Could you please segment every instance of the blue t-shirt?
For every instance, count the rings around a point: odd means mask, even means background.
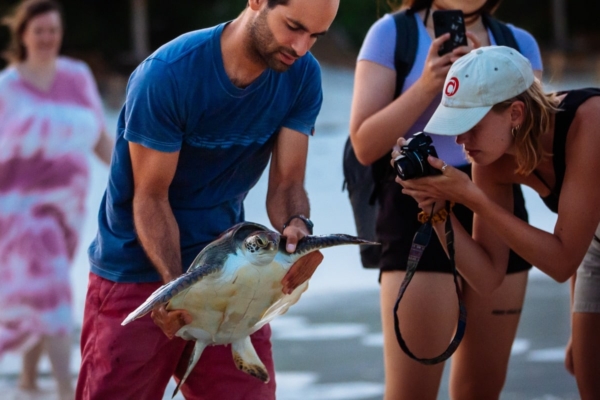
[[[119,116],[116,144],[110,169],[109,181],[99,211],[99,230],[88,250],[92,272],[104,278],[118,282],[146,282],[159,281],[160,277],[139,243],[134,228],[132,211],[133,181],[128,143],[132,142],[163,152],[180,152],[177,169],[169,190],[169,201],[179,227],[183,269],[187,268],[201,249],[225,230],[244,219],[243,199],[256,183],[268,163],[277,132],[284,126],[310,136],[314,130],[314,124],[322,102],[320,66],[310,53],[299,59],[284,74],[268,69],[246,88],[238,88],[231,82],[224,69],[220,40],[225,23],[215,27],[188,33],[166,44],[140,64],[130,77],[125,104]]]
[[[387,14],[373,24],[366,36],[357,60],[370,60],[395,71],[394,60],[396,41],[396,27],[392,14]],[[432,40],[421,18],[415,12],[414,17],[417,21],[418,33],[418,45],[414,63],[405,80],[401,93],[403,93],[409,88],[421,77]],[[466,158],[461,146],[457,145],[453,136],[431,135],[439,157],[449,164],[455,166],[461,166],[467,164]],[[542,70],[542,62],[539,47],[533,36],[526,31],[507,23],[514,36],[522,55],[529,59],[534,70]],[[411,137],[415,133],[422,131],[441,101],[441,92],[433,101],[408,131],[407,138]],[[492,46],[497,42],[488,28],[488,36]]]

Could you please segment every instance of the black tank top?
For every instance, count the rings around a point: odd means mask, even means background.
[[[549,195],[541,198],[550,210],[557,213],[558,211],[559,198],[563,183],[566,168],[565,157],[565,150],[567,135],[571,124],[580,105],[590,98],[596,96],[600,96],[600,88],[585,88],[559,93],[560,94],[568,93],[557,107],[561,110],[555,116],[555,125],[553,147],[553,164],[555,176],[555,184],[554,189],[550,187],[535,169],[533,173],[550,191]]]

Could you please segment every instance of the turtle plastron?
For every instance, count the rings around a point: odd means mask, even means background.
[[[246,221],[231,228],[201,251],[185,274],[158,289],[123,321],[122,326],[143,316],[156,307],[165,304],[168,310],[186,309],[192,317],[192,322],[182,327],[175,335],[187,340],[196,340],[195,346],[186,371],[174,392],[176,394],[198,361],[206,346],[231,344],[233,360],[238,369],[266,383],[270,378],[266,368],[254,349],[250,336],[277,316],[283,314],[297,301],[308,286],[308,282],[301,283],[289,296],[283,293],[282,279],[296,261],[310,252],[333,246],[349,244],[378,244],[347,235],[339,234],[319,236],[306,236],[298,242],[295,253],[289,254],[285,249],[285,237],[261,225]]]

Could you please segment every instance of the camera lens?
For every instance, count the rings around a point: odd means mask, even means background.
[[[412,170],[411,163],[404,156],[400,156],[400,157],[396,159],[394,164],[397,174],[401,179],[406,180],[410,179],[410,176],[414,174]]]
[[[418,132],[400,149],[401,155],[395,159],[394,165],[397,174],[401,179],[405,180],[432,175],[440,172],[430,167],[427,158],[430,155],[437,157],[437,153],[432,144],[432,140],[429,136],[422,132]]]
[[[407,180],[422,176],[424,172],[423,158],[416,152],[410,151],[405,153],[396,159],[395,164],[396,171],[399,177],[404,180]]]

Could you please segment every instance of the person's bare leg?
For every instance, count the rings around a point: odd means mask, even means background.
[[[73,378],[70,371],[71,351],[71,335],[58,335],[56,336],[44,336],[44,344],[52,366],[53,373],[58,385],[59,400],[74,400],[74,391],[72,381]]]
[[[572,316],[572,348],[573,366],[581,400],[595,400],[600,399],[600,379],[598,379],[598,371],[600,371],[600,313],[574,312]]]
[[[452,274],[416,272],[400,304],[399,311],[399,318],[401,333],[410,350],[419,358],[430,358],[441,354],[449,344],[455,329],[458,316],[458,306]],[[405,273],[400,271],[383,272],[381,279],[381,309],[384,340],[385,400],[436,400],[445,363],[428,366],[411,359],[400,348],[395,335],[394,328],[393,308]]]
[[[29,391],[38,391],[37,380],[38,373],[37,368],[43,349],[43,341],[41,340],[36,344],[24,353],[22,360],[22,369],[18,386],[22,389]]]
[[[528,271],[507,275],[502,284],[490,297],[485,298],[478,295],[468,285],[464,284],[464,290],[467,313],[467,324],[465,337],[452,359],[452,367],[450,377],[450,394],[452,399],[463,400],[498,399],[505,382],[508,364],[522,309],[527,283]]]

